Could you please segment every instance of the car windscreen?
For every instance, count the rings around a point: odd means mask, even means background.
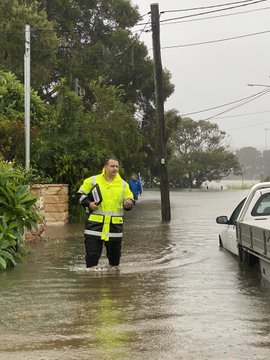
[[[234,210],[230,217],[229,222],[229,224],[234,225],[236,225],[236,221],[238,217],[243,206],[246,199],[245,197],[237,206]]]

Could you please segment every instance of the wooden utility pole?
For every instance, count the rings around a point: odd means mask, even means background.
[[[169,188],[169,184],[167,170],[167,162],[166,139],[165,129],[164,108],[164,98],[162,70],[162,65],[160,47],[160,35],[159,8],[158,4],[151,4],[151,13],[152,35],[153,48],[154,70],[155,89],[156,105],[157,136],[158,155],[159,159],[160,179],[161,202],[162,218],[163,221],[170,221],[171,219],[170,203]]]

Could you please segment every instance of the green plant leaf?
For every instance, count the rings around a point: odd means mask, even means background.
[[[0,252],[0,257],[4,258],[6,262],[6,258],[7,259],[15,266],[17,263],[14,257],[9,251],[3,250],[1,251]]]
[[[6,269],[7,265],[6,261],[0,256],[0,268],[4,270]]]
[[[8,249],[8,248],[16,245],[16,240],[12,239],[9,240],[5,239],[1,241],[0,244],[0,250]]]

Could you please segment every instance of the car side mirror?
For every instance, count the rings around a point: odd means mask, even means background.
[[[228,217],[226,216],[220,216],[216,218],[216,222],[219,224],[228,224]]]

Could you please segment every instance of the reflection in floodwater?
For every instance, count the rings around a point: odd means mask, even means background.
[[[125,316],[125,312],[122,307],[121,300],[117,294],[120,279],[116,276],[111,282],[108,277],[98,278],[96,284],[95,291],[90,300],[85,305],[85,324],[89,337],[85,341],[84,346],[88,346],[93,351],[92,355],[94,358],[111,359],[127,359],[129,355],[128,345],[131,340],[133,335],[131,331],[123,325],[126,321]],[[94,349],[93,348],[93,344],[95,344]]]
[[[92,274],[85,270],[83,235],[83,224],[47,228],[47,241],[30,245],[31,253],[24,263],[6,272],[0,273],[1,303],[0,332],[0,360],[50,360],[129,359],[133,360],[224,359],[232,360],[253,359],[269,359],[270,303],[270,285],[261,281],[259,272],[242,266],[235,257],[218,247],[218,234],[220,227],[214,222],[217,215],[228,215],[238,202],[246,195],[244,191],[212,191],[171,192],[172,221],[164,224],[160,220],[160,193],[146,190],[133,211],[127,213],[120,272],[108,271],[105,253],[100,260],[101,271]]]

